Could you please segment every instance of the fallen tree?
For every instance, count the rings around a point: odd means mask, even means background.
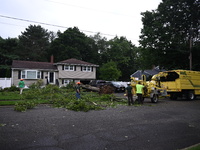
[[[97,92],[101,91],[100,90],[100,88],[88,85],[81,85],[82,88],[92,91]]]
[[[82,88],[92,91],[98,92],[100,94],[110,94],[114,93],[115,89],[115,88],[109,85],[104,85],[100,87],[100,88],[88,85],[82,85]]]

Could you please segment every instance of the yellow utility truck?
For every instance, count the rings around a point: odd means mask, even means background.
[[[152,103],[157,103],[159,98],[159,96],[165,96],[167,95],[165,89],[163,89],[163,88],[159,86],[159,82],[157,82],[157,80],[146,81],[146,76],[144,75],[142,75],[142,80],[137,80],[136,78],[132,77],[131,78],[131,85],[133,88],[133,92],[135,96],[136,94],[136,83],[137,85],[139,81],[143,86],[144,84],[143,93],[143,98],[150,98]]]
[[[172,71],[167,71],[161,72],[153,76],[151,80],[156,82],[156,86],[157,85],[161,88],[165,89],[169,95],[172,100],[174,100],[178,98],[179,97],[184,97],[189,100],[194,100],[197,95],[200,95],[200,73],[199,71],[181,70],[170,70]]]

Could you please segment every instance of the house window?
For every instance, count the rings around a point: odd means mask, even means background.
[[[91,72],[91,67],[89,66],[83,66],[82,69],[82,71],[87,72]]]
[[[26,72],[24,71],[22,71],[21,76],[21,78],[25,79],[26,78],[26,74],[25,76]]]
[[[74,66],[72,65],[65,65],[64,70],[69,71],[74,71]]]
[[[26,79],[40,79],[41,77],[41,72],[36,70],[25,70],[21,72],[21,78]]]
[[[64,79],[64,85],[68,85],[70,82],[74,82],[72,81],[74,80]]]

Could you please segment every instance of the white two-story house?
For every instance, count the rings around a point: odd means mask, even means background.
[[[28,86],[40,79],[42,79],[44,85],[49,84],[56,84],[60,86],[63,86],[67,84],[72,81],[75,82],[79,81],[83,83],[87,83],[91,80],[95,80],[96,78],[96,69],[98,65],[83,61],[72,58],[73,59],[70,59],[55,63],[51,62],[43,62],[29,61],[25,61],[13,60],[12,67],[11,66],[12,72],[12,85],[13,85],[17,86],[20,79],[24,79],[26,86]]]

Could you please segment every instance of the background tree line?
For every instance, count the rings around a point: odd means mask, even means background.
[[[140,46],[137,47],[134,45],[124,37],[117,37],[117,36],[110,40],[108,40],[99,33],[93,36],[88,36],[81,32],[77,27],[69,28],[62,33],[60,31],[54,33],[45,29],[39,25],[31,25],[16,38],[10,38],[4,39],[0,37],[0,77],[10,77],[11,75],[10,68],[13,60],[46,61],[44,62],[50,61],[50,56],[54,54],[55,62],[65,60],[70,58],[74,58],[100,65],[97,71],[97,79],[116,80],[123,80],[127,81],[130,79],[130,75],[139,69],[150,69],[154,66],[159,66],[167,70],[174,69],[189,69],[189,52],[192,51],[192,62],[193,70],[200,70],[200,64],[199,60],[200,56],[200,33],[200,5],[198,0],[181,0],[177,1],[171,0],[163,0],[156,10],[148,11],[141,13],[143,26],[139,42],[140,42]],[[192,48],[190,43],[192,40]]]
[[[69,28],[62,33],[59,30],[57,33],[49,32],[43,28],[39,25],[31,25],[17,38],[12,38],[4,39],[0,38],[1,56],[1,77],[10,76],[10,67],[13,59],[21,60],[50,62],[51,55],[55,56],[54,57],[54,62],[62,61],[70,58],[74,58],[96,64],[101,65],[97,72],[97,77],[100,78],[110,80],[129,80],[131,75],[136,69],[135,64],[137,48],[129,41],[124,37],[116,37],[111,40],[107,40],[105,37],[101,37],[99,33],[93,36],[88,37],[84,33],[80,32],[77,27]],[[101,75],[99,70],[103,70],[102,71]],[[109,65],[109,68],[105,67]],[[110,69],[110,71],[107,70]]]

